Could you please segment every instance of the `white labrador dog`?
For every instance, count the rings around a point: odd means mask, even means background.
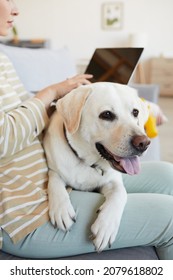
[[[145,134],[144,125],[148,117],[148,110],[145,104],[137,95],[136,90],[124,85],[102,82],[89,85],[82,86],[72,91],[57,102],[56,110],[52,117],[44,139],[44,146],[48,162],[49,170],[49,182],[48,186],[49,202],[49,213],[52,224],[65,231],[69,229],[75,220],[75,212],[66,189],[67,185],[75,189],[87,191],[91,191],[97,188],[105,197],[105,201],[98,211],[98,216],[91,228],[93,242],[97,251],[101,251],[115,240],[126,201],[126,192],[123,184],[121,172],[133,175],[138,173],[140,169],[140,165],[138,157],[146,150],[151,142]]]

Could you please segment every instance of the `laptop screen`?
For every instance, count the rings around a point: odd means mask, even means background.
[[[129,81],[136,67],[140,57],[143,51],[143,48],[100,48],[96,49],[85,71],[85,73],[93,74],[93,79],[90,81],[95,82],[99,82],[103,81],[119,83],[124,84],[128,84]]]

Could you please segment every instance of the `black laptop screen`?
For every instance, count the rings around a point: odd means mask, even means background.
[[[85,72],[86,73],[93,74],[94,78],[93,76],[92,82],[106,81],[110,82],[114,82],[124,84],[128,84],[129,81],[143,51],[143,48],[100,48],[96,49]]]

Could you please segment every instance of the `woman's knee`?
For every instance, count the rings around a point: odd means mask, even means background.
[[[115,248],[127,247],[136,246],[154,246],[158,248],[162,248],[165,246],[170,246],[173,239],[173,197],[168,195],[154,194],[129,194],[127,204],[124,211],[117,238],[114,243]],[[173,247],[170,254],[173,260]]]

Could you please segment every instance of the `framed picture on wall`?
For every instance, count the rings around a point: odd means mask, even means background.
[[[104,3],[102,6],[102,28],[106,30],[115,30],[122,29],[123,21],[123,3],[121,2],[114,2],[110,3]]]

